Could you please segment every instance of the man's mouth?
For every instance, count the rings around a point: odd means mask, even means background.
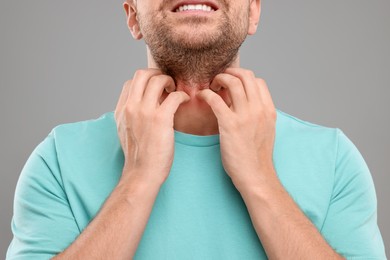
[[[183,5],[176,9],[175,8],[175,12],[192,11],[202,11],[211,12],[216,10],[210,6],[198,4],[199,5]]]
[[[173,8],[172,12],[179,12],[194,11],[213,12],[217,10],[218,10],[218,8],[215,4],[207,2],[191,2],[193,3],[188,2],[184,3],[183,2],[178,4]]]

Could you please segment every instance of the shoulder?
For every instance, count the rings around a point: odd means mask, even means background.
[[[277,125],[281,138],[288,139],[296,139],[302,142],[317,144],[332,144],[334,149],[335,154],[339,159],[343,159],[347,153],[359,160],[362,161],[362,156],[354,142],[349,138],[343,130],[338,127],[332,127],[318,124],[304,120],[277,109],[278,120]]]
[[[337,152],[334,149],[336,148],[339,136],[342,132],[340,128],[323,125],[307,121],[292,115],[280,110],[281,109],[277,109],[276,134],[276,141],[284,143],[286,145],[290,144],[295,146],[295,148],[307,148],[312,147],[313,149],[322,147],[321,148],[333,149],[333,152]]]
[[[292,158],[302,166],[306,160],[310,164],[316,165],[321,168],[315,170],[320,171],[326,168],[332,174],[333,184],[333,196],[337,196],[337,194],[343,194],[347,192],[365,191],[372,195],[370,201],[375,201],[374,187],[370,170],[362,154],[355,143],[339,128],[325,126],[309,122],[288,114],[279,110],[278,112],[277,133],[277,137],[275,141],[275,148],[280,156]],[[324,173],[323,176],[331,177]]]
[[[307,121],[287,113],[279,109],[276,109],[277,113],[277,119],[284,127],[288,126],[294,129],[301,130],[303,129],[315,131],[334,131],[335,128],[333,127],[322,125]]]
[[[58,125],[52,129],[50,134],[54,138],[56,142],[67,142],[71,143],[78,142],[87,142],[92,139],[100,138],[104,138],[107,134],[116,133],[116,125],[114,117],[114,111],[103,113],[99,118],[75,122],[62,124]]]
[[[57,126],[53,128],[52,133],[51,133],[55,139],[59,137],[62,138],[66,137],[73,138],[83,138],[91,135],[92,134],[97,134],[102,133],[108,130],[116,129],[116,126],[114,116],[114,112],[110,111],[103,114],[97,118],[74,122],[57,125]]]
[[[55,126],[44,140],[38,145],[37,150],[42,152],[46,156],[56,156],[59,161],[62,158],[80,158],[104,151],[111,147],[116,147],[119,143],[114,115],[113,111],[102,114],[102,115],[97,118],[62,124]]]

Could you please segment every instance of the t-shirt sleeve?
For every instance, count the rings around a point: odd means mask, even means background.
[[[365,161],[355,145],[352,142],[341,130],[337,128],[338,142],[335,167],[334,186],[326,218],[321,231],[324,237],[337,252],[348,259],[386,259],[383,241],[377,223],[377,199],[374,185],[370,171]]]
[[[80,233],[76,222],[64,191],[61,177],[59,164],[57,160],[54,133],[53,130],[34,150],[29,157],[21,172],[16,186],[14,198],[14,210],[11,225],[11,229],[13,234],[13,238],[8,248],[6,259],[49,259],[66,249],[76,238]]]

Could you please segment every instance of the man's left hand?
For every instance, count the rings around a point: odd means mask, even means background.
[[[238,189],[242,187],[275,178],[276,174],[273,165],[273,151],[275,135],[275,129],[277,113],[266,83],[262,78],[256,78],[252,71],[239,68],[228,68],[222,73],[217,75],[212,82],[209,89],[205,89],[199,92],[197,96],[209,104],[217,118],[219,130],[222,162],[227,173],[231,178],[234,184]],[[228,105],[217,92],[224,87],[228,92],[232,103]]]

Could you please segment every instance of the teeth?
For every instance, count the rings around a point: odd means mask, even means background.
[[[209,11],[215,11],[212,7],[205,5],[198,4],[196,5],[185,5],[181,6],[174,11],[176,12],[180,12],[190,10],[198,10],[211,12]]]

